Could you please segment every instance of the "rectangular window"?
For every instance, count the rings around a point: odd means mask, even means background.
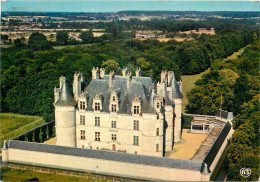
[[[157,114],[157,119],[159,119],[159,114]]]
[[[95,126],[100,126],[100,117],[95,117]]]
[[[114,95],[112,100],[115,101],[115,97]]]
[[[85,116],[84,115],[80,115],[80,125],[85,125]]]
[[[95,132],[95,141],[100,141],[100,132]]]
[[[80,130],[80,138],[81,140],[85,140],[85,130]]]
[[[156,136],[159,136],[159,128],[157,128],[156,131]]]
[[[100,111],[100,103],[95,103],[95,111]]]
[[[111,128],[116,128],[116,121],[111,121]]]
[[[116,139],[116,134],[112,134],[111,137],[112,135],[112,140],[115,141],[116,141],[117,137]]]
[[[85,102],[84,101],[80,101],[80,109],[85,109]]]
[[[111,107],[111,112],[116,112],[116,104],[112,104]]]
[[[159,144],[156,144],[156,152],[159,152]]]
[[[133,136],[133,145],[134,145],[138,146],[139,144],[139,136]]]
[[[134,120],[133,125],[133,129],[135,130],[139,130],[139,120]]]
[[[139,114],[139,106],[134,106],[134,114]]]

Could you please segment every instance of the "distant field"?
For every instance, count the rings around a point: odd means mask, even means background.
[[[61,175],[46,173],[35,172],[28,170],[15,169],[6,167],[2,167],[1,170],[2,174],[0,175],[2,176],[1,180],[4,181],[100,181],[97,179],[92,178],[88,180],[87,178],[70,176],[65,175]]]
[[[183,86],[182,89],[183,96],[182,109],[183,114],[185,111],[185,107],[188,103],[188,102],[187,98],[186,93],[191,90],[194,86],[194,84],[197,80],[201,78],[202,76],[203,75],[209,72],[211,70],[209,69],[199,74],[193,75],[182,75],[182,78],[181,76]]]
[[[3,142],[5,140],[11,139],[24,133],[31,130],[32,129],[44,124],[45,122],[42,117],[36,116],[31,116],[15,114],[7,113],[0,113],[0,118],[1,122],[0,124],[1,128],[0,132],[0,136],[1,144],[0,142],[1,146]]]

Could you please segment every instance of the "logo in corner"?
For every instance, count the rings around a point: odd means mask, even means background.
[[[241,168],[240,170],[240,174],[245,178],[249,177],[250,176],[252,171],[251,170],[250,168]]]

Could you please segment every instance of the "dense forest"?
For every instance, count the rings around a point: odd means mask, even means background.
[[[189,103],[187,106],[188,113],[193,113],[214,115],[220,107],[220,98],[223,94],[223,101],[222,108],[225,110],[234,112],[236,116],[233,122],[233,127],[235,131],[228,149],[228,164],[227,168],[228,172],[228,180],[235,181],[241,181],[246,180],[253,181],[257,181],[259,177],[259,150],[259,117],[260,113],[259,102],[260,97],[259,92],[259,59],[260,45],[259,40],[254,42],[249,46],[245,48],[244,53],[238,58],[234,60],[229,60],[225,61],[221,60],[214,60],[211,66],[211,72],[202,76],[204,77],[196,82],[196,87],[188,93],[188,99]],[[252,171],[252,175],[246,179],[237,172],[242,168],[250,168]]]

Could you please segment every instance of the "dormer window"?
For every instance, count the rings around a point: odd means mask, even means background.
[[[93,106],[92,106],[94,111],[101,111],[102,109],[102,98],[103,98],[101,94],[97,95],[96,95],[93,100]]]
[[[139,113],[140,109],[139,111],[139,106],[134,106],[134,114],[139,114]]]
[[[95,103],[95,111],[100,111],[100,103],[96,102]]]
[[[115,91],[112,91],[111,93],[110,100],[110,104],[109,109],[110,107],[110,113],[116,113],[119,109],[119,99],[117,94],[119,94]]]
[[[132,114],[141,114],[141,98],[137,97],[135,97],[132,102],[132,106],[131,110]]]
[[[85,110],[86,102],[84,101],[80,101],[80,108],[81,110]]]
[[[116,104],[112,104],[111,107],[111,112],[116,112]]]

